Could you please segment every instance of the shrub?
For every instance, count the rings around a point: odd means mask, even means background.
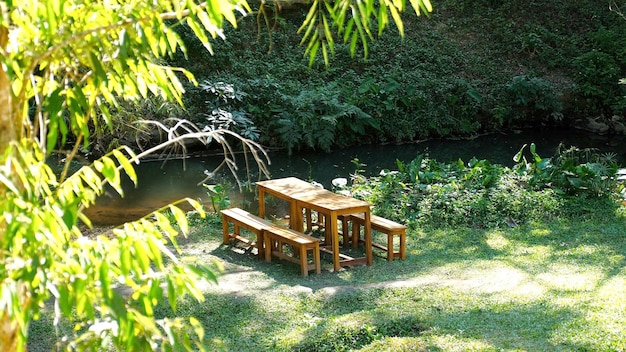
[[[367,127],[377,128],[376,122],[359,108],[343,101],[338,96],[336,86],[330,85],[315,89],[302,91],[297,96],[289,95],[282,95],[282,107],[279,113],[275,131],[282,144],[286,146],[290,153],[295,149],[300,149],[304,147],[323,150],[329,152],[333,145],[345,146],[357,141],[360,136],[364,135]]]
[[[511,108],[511,118],[514,120],[523,121],[523,123],[536,122],[553,122],[561,119],[562,106],[555,92],[555,89],[551,83],[539,77],[531,77],[524,75],[519,76],[515,76],[512,80],[506,87],[507,94]]]
[[[570,198],[611,198],[617,190],[615,178],[617,167],[611,155],[600,155],[590,150],[584,150],[560,148],[556,156],[552,158],[541,158],[535,151],[535,145],[530,145],[531,160],[522,157],[525,147],[515,156],[517,163],[512,169],[485,160],[472,159],[468,162],[442,163],[422,155],[407,164],[398,161],[398,171],[385,170],[378,176],[366,178],[356,172],[350,191],[354,196],[368,201],[375,205],[373,212],[392,219],[419,225],[491,227],[510,226],[560,215],[562,205]]]
[[[237,89],[234,85],[222,82],[211,82],[205,80],[200,86],[206,98],[207,113],[201,115],[206,118],[201,122],[197,124],[206,130],[225,129],[230,130],[250,140],[258,140],[259,136],[259,131],[252,120],[246,116],[249,114],[243,110],[243,103],[247,94]]]
[[[588,114],[596,114],[611,113],[606,109],[615,102],[615,98],[623,95],[619,82],[621,72],[616,60],[609,54],[593,50],[576,57],[573,64],[575,72],[573,77],[576,84],[574,92],[577,96],[577,101],[581,110],[586,110]]]

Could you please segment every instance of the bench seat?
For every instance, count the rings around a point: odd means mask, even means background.
[[[229,244],[231,239],[235,239],[252,247],[256,247],[258,252],[257,255],[260,260],[264,257],[263,243],[264,245],[264,230],[267,228],[278,226],[268,221],[239,208],[230,208],[221,210],[223,233],[223,244]],[[256,234],[256,242],[242,236],[241,235],[241,228],[244,228],[253,233]],[[233,232],[230,232],[229,227],[230,222],[233,224]]]
[[[319,239],[302,233],[297,231],[277,226],[264,229],[265,251],[265,258],[267,262],[271,262],[272,256],[292,262],[300,265],[302,276],[308,276],[308,271],[313,270],[318,274],[321,272]],[[283,245],[290,245],[293,249],[293,256],[284,252]],[[308,264],[308,252],[312,251],[312,264]]]
[[[391,262],[395,258],[406,259],[406,231],[407,227],[394,221],[372,214],[370,218],[371,227],[372,231],[377,231],[387,234],[387,246],[376,243],[372,243],[372,246],[387,252],[387,260]],[[350,239],[353,247],[357,247],[359,242],[364,242],[360,235],[360,227],[365,225],[364,214],[359,213],[346,216],[342,219],[345,228],[348,221],[352,222],[352,238]],[[394,236],[399,236],[399,251],[394,250]],[[344,243],[346,243],[347,236],[344,235]]]

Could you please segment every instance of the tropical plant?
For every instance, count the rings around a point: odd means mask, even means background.
[[[298,96],[282,95],[285,108],[280,112],[276,130],[281,140],[287,147],[290,153],[295,149],[305,146],[313,149],[318,148],[328,152],[333,144],[342,145],[347,145],[355,139],[365,134],[365,129],[369,127],[376,128],[377,124],[370,116],[354,105],[340,101],[336,93],[336,87],[326,86],[317,89],[302,91]],[[346,135],[340,136],[338,131],[343,131]]]
[[[245,2],[217,1],[211,5],[168,1],[143,3],[110,2],[106,5],[87,1],[12,1],[0,3],[0,59],[2,63],[0,74],[0,234],[0,351],[25,350],[30,322],[50,298],[54,303],[56,320],[69,319],[76,326],[71,336],[58,336],[59,343],[69,349],[96,350],[114,346],[119,349],[149,350],[202,349],[203,328],[195,319],[157,318],[153,311],[166,292],[171,307],[175,309],[178,297],[188,293],[198,300],[204,299],[198,285],[204,280],[216,281],[210,264],[179,261],[176,255],[178,234],[188,231],[185,214],[176,203],[157,210],[151,215],[120,226],[106,236],[88,237],[82,231],[92,224],[83,212],[109,186],[122,195],[121,181],[123,173],[137,182],[132,164],[154,151],[169,146],[184,146],[185,138],[223,142],[226,131],[203,133],[182,120],[164,127],[168,142],[139,154],[125,147],[116,149],[73,173],[69,172],[69,161],[84,147],[88,146],[93,131],[105,126],[111,130],[116,120],[111,111],[120,111],[121,101],[139,101],[152,95],[180,102],[182,91],[178,74],[192,78],[187,71],[160,65],[159,58],[185,48],[179,38],[165,23],[166,19],[184,20],[209,47],[208,36],[218,37],[225,22],[236,25],[235,10],[246,8]],[[70,140],[72,148],[67,154],[66,168],[57,176],[46,163],[46,157],[54,150],[64,147]],[[188,199],[188,203],[202,215],[204,211],[198,202]],[[260,149],[258,145],[245,141],[252,150]]]
[[[602,154],[592,149],[580,149],[576,147],[565,148],[561,143],[554,158],[542,158],[536,151],[536,146],[533,142],[529,147],[531,155],[529,162],[523,154],[526,147],[525,144],[514,157],[514,161],[518,164],[513,168],[519,173],[525,175],[530,186],[536,189],[552,188],[566,194],[583,194],[595,197],[612,193],[618,169],[618,165],[615,159],[615,155],[610,153]]]
[[[176,235],[187,230],[186,214],[174,204],[158,210],[149,216],[120,226],[107,236],[87,237],[82,230],[91,223],[82,210],[91,205],[107,184],[123,195],[121,185],[122,173],[137,181],[132,164],[146,155],[166,147],[175,147],[185,152],[185,139],[194,139],[202,143],[218,142],[224,148],[225,164],[234,171],[233,150],[226,138],[237,134],[226,130],[203,131],[186,120],[174,120],[170,123],[150,122],[163,130],[167,142],[138,154],[123,146],[72,173],[68,164],[82,148],[88,148],[91,135],[105,125],[110,130],[117,121],[114,113],[123,101],[139,101],[155,95],[182,104],[183,85],[179,79],[186,78],[195,83],[193,76],[188,70],[163,65],[162,58],[186,51],[184,44],[172,27],[184,23],[210,52],[212,48],[209,38],[223,38],[225,25],[237,26],[236,14],[251,11],[245,0],[213,0],[206,2],[159,0],[149,2],[58,0],[10,0],[0,2],[0,250],[0,351],[24,351],[30,322],[49,299],[54,301],[56,320],[70,319],[76,327],[70,336],[59,336],[60,347],[82,350],[97,350],[111,347],[122,350],[204,350],[202,326],[194,319],[157,319],[153,309],[163,297],[165,285],[170,306],[175,310],[178,297],[188,293],[200,301],[203,297],[198,286],[202,278],[215,281],[214,273],[208,264],[181,262],[176,255]],[[351,33],[355,24],[363,40],[375,25],[369,17],[378,16],[378,28],[383,30],[389,10],[397,25],[402,25],[397,13],[404,9],[405,1],[377,4],[373,1],[357,4],[347,1],[325,3],[327,9],[337,6],[342,10],[332,15],[343,33]],[[64,170],[57,176],[44,161],[50,152],[70,146]],[[262,166],[263,151],[257,143],[243,139],[244,146]],[[430,8],[427,0],[410,1],[414,8]],[[201,205],[192,200],[186,200],[202,215]],[[314,57],[315,45],[306,50]],[[348,9],[354,10],[353,17],[345,16]],[[127,287],[127,295],[118,290]],[[331,24],[325,20],[326,30]]]
[[[207,109],[211,113],[205,113],[206,121],[202,124],[205,130],[227,129],[235,132],[242,137],[252,140],[258,140],[259,136],[259,131],[252,120],[246,116],[248,114],[239,107],[247,94],[245,92],[235,89],[234,85],[221,82],[212,83],[214,82],[205,81],[200,84],[201,89],[206,93],[207,99]]]
[[[517,164],[511,168],[474,158],[466,162],[460,161],[444,163],[430,158],[426,155],[419,155],[408,164],[397,160],[397,170],[384,170],[377,176],[366,178],[359,171],[362,166],[358,162],[352,185],[342,188],[341,191],[348,191],[354,196],[371,202],[374,206],[373,210],[376,214],[422,226],[462,226],[485,227],[515,226],[529,221],[540,220],[560,215],[560,206],[566,201],[611,199],[624,188],[616,182],[617,168],[614,155],[598,153],[594,150],[560,146],[553,158],[542,158],[537,153],[535,144],[531,144],[527,151],[525,146],[513,157]],[[529,151],[529,159],[524,155]]]
[[[510,112],[512,119],[530,122],[534,120],[538,120],[542,122],[551,122],[562,119],[562,105],[559,100],[553,86],[547,81],[541,78],[523,75],[513,77],[512,81],[506,86],[506,90],[511,108]]]

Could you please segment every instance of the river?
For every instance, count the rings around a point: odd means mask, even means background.
[[[560,143],[581,148],[596,148],[602,152],[613,152],[621,166],[626,165],[626,136],[602,136],[579,130],[551,129],[547,130],[534,130],[485,135],[469,140],[433,140],[410,144],[396,145],[365,145],[336,150],[330,153],[320,152],[303,152],[290,155],[282,151],[269,153],[271,163],[268,167],[271,178],[293,176],[319,182],[328,188],[335,177],[349,178],[357,170],[353,160],[357,157],[366,175],[376,175],[383,169],[396,169],[396,159],[408,163],[421,153],[439,161],[455,161],[460,159],[466,162],[474,157],[509,166],[514,164],[512,158],[524,144],[536,143],[539,156],[552,157]],[[137,189],[129,181],[125,188],[125,197],[121,198],[110,190],[86,211],[95,225],[114,225],[137,219],[171,202],[186,197],[197,199],[209,205],[205,187],[198,183],[206,178],[205,170],[210,171],[222,161],[219,156],[202,156],[178,160],[142,162],[137,168],[139,182]],[[234,177],[227,172],[223,172],[211,181],[230,185],[229,197],[234,205],[248,205],[254,201],[254,194],[245,187],[243,193],[235,186]],[[246,180],[244,155],[239,155],[237,160],[240,178]],[[258,169],[254,167],[249,170],[251,182],[258,180]]]

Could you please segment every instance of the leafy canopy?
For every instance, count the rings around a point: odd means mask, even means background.
[[[196,319],[156,318],[154,311],[166,292],[169,304],[175,309],[178,297],[188,293],[199,300],[204,299],[198,284],[204,279],[216,282],[213,268],[205,263],[183,262],[177,256],[176,237],[188,227],[185,213],[173,203],[139,220],[121,225],[106,236],[87,237],[82,231],[91,223],[82,210],[94,203],[108,185],[122,195],[121,179],[124,174],[137,183],[133,164],[146,154],[189,138],[222,144],[227,166],[234,168],[234,154],[225,137],[229,131],[201,131],[183,120],[165,129],[170,140],[157,148],[137,155],[127,146],[116,150],[74,172],[70,172],[69,163],[81,146],[88,147],[93,128],[120,123],[111,112],[122,101],[158,96],[182,103],[183,88],[180,79],[195,80],[186,69],[165,66],[162,59],[186,48],[173,26],[187,25],[211,52],[210,40],[222,37],[224,25],[237,26],[237,16],[252,12],[246,0],[211,0],[206,2],[166,0],[143,1],[139,0],[4,0],[0,5],[0,350],[25,350],[30,320],[37,318],[46,301],[53,299],[57,325],[61,319],[70,319],[76,327],[70,336],[57,336],[69,349],[96,350],[114,347],[120,350],[203,350],[203,329]],[[326,62],[334,46],[332,27],[351,45],[353,55],[360,41],[367,56],[367,42],[376,26],[380,32],[386,27],[390,14],[402,34],[400,14],[406,7],[405,1],[316,0],[303,24],[305,51],[312,61],[320,49]],[[59,176],[46,163],[47,155],[70,144],[65,168]],[[416,13],[431,11],[429,0],[409,0]],[[260,163],[263,149],[250,141],[242,140]],[[200,215],[204,214],[200,203],[187,199]],[[128,287],[129,294],[121,294],[118,287]]]

